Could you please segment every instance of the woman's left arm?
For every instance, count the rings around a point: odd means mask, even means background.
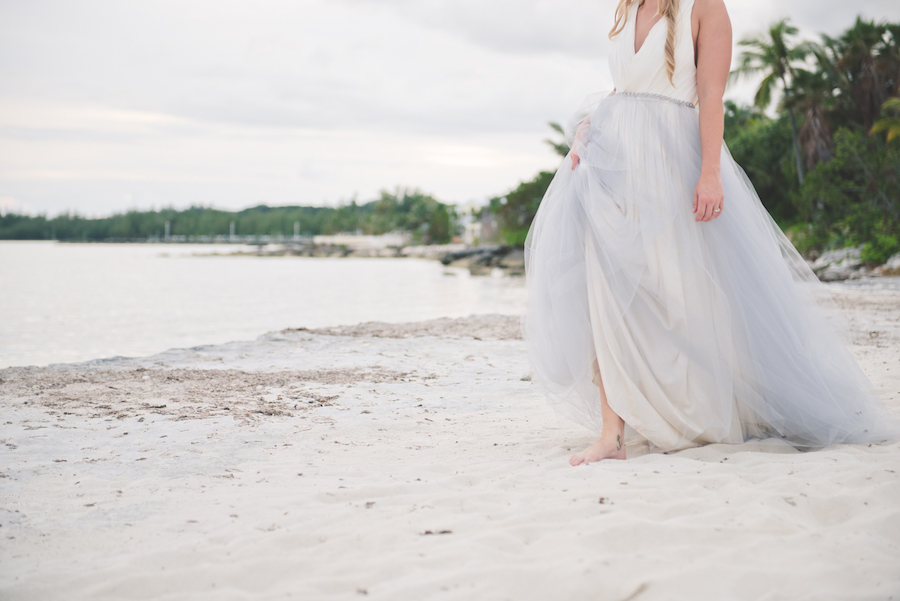
[[[697,76],[702,163],[701,174],[694,191],[693,210],[696,216],[695,221],[709,221],[719,216],[723,208],[723,193],[721,177],[721,154],[724,126],[723,98],[731,63],[732,43],[732,32],[731,23],[723,0],[696,0],[695,8],[699,21],[697,45]]]

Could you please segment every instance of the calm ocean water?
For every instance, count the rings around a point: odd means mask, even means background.
[[[233,252],[237,247],[208,245],[64,244],[49,242],[0,242],[0,367],[71,362],[122,355],[139,357],[173,348],[251,339],[265,332],[292,327],[316,327],[374,321],[398,322],[489,313],[524,314],[526,296],[523,278],[471,277],[466,270],[448,270],[435,261],[408,259],[349,259],[194,256],[198,253]]]

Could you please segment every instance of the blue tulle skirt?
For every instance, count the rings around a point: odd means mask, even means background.
[[[723,144],[720,161],[725,204],[721,216],[709,222],[695,222],[691,204],[701,165],[698,111],[688,105],[657,97],[619,94],[592,100],[572,123],[568,142],[581,159],[574,171],[568,158],[558,171],[531,226],[525,249],[529,305],[523,328],[535,380],[561,414],[599,432],[602,426],[598,383],[602,380],[611,408],[650,443],[667,450],[717,442],[739,443],[752,438],[782,438],[796,445],[821,446],[841,442],[862,443],[896,438],[898,428],[849,352],[838,315],[826,290],[765,210],[751,184]]]

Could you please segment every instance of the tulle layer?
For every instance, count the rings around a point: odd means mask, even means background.
[[[535,380],[561,414],[598,432],[602,426],[598,383],[601,379],[611,407],[625,422],[660,448],[673,449],[714,442],[740,442],[752,438],[782,437],[797,445],[818,446],[841,442],[870,442],[896,437],[897,428],[842,340],[821,285],[765,210],[746,177],[723,145],[721,162],[725,202],[720,218],[696,224],[692,211],[693,193],[701,168],[698,112],[683,103],[642,95],[595,96],[573,122],[568,142],[581,160],[574,171],[568,158],[558,171],[531,226],[525,247],[529,308],[523,327]]]

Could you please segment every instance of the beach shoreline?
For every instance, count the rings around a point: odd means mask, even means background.
[[[486,315],[402,324],[368,323],[331,328],[281,330],[247,341],[172,350],[151,356],[0,370],[2,469],[0,502],[0,592],[5,599],[381,598],[385,599],[558,598],[661,599],[684,598],[885,599],[900,592],[900,443],[868,446],[839,445],[804,453],[785,445],[714,445],[663,455],[637,437],[628,438],[630,460],[572,469],[565,458],[593,438],[586,430],[558,420],[531,382],[518,315]],[[850,328],[854,354],[893,414],[900,414],[900,293],[833,288]]]

